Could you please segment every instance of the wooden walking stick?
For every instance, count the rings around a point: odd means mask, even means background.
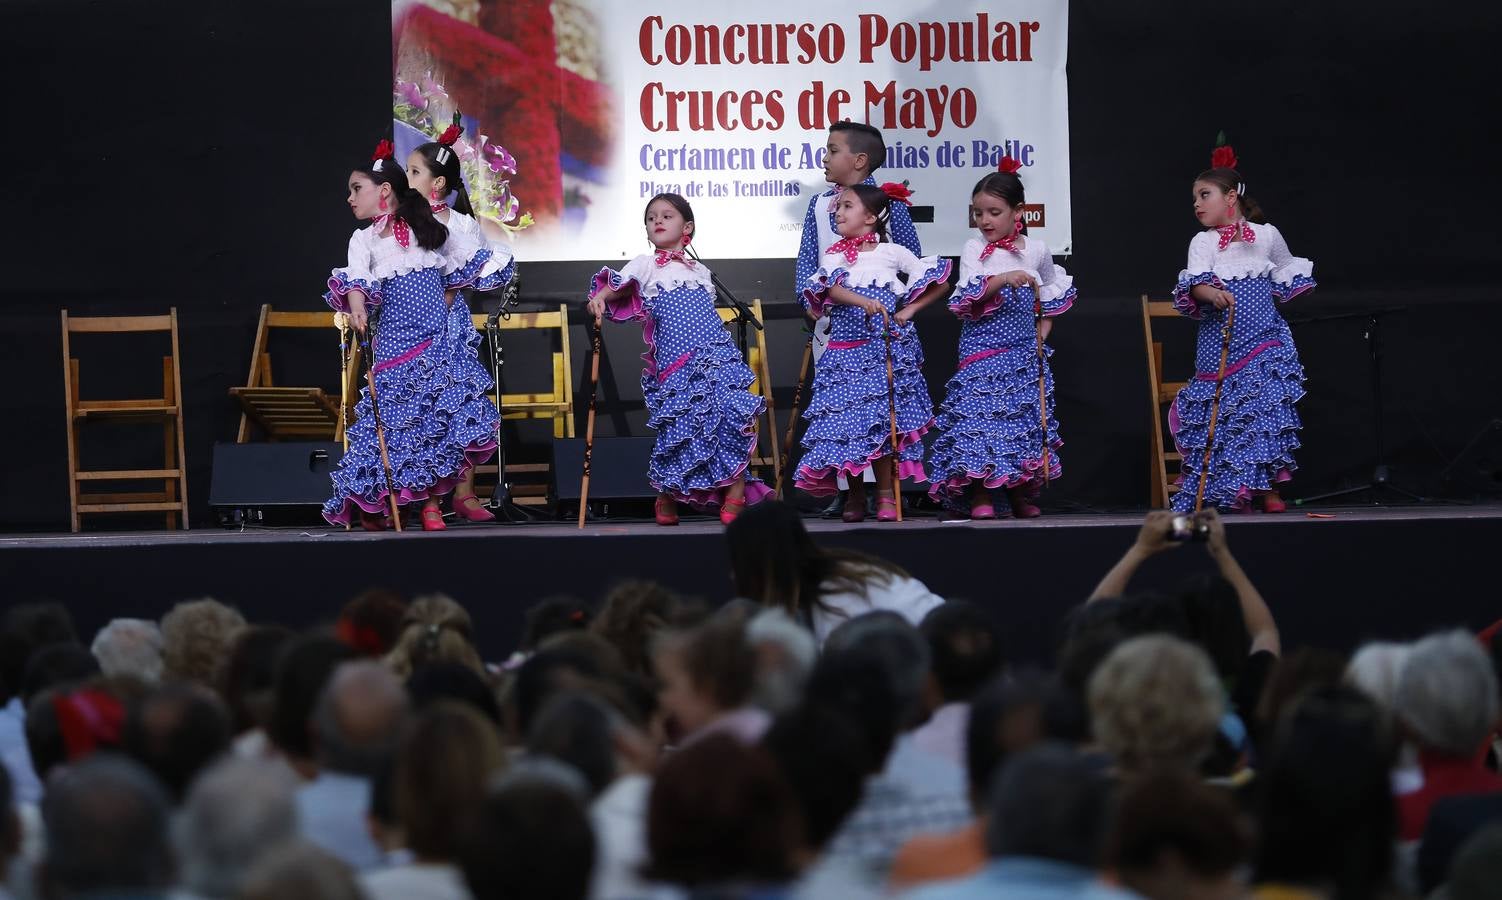
[[[779,469],[780,475],[776,491],[776,499],[782,499],[784,491],[784,483],[787,476],[792,444],[798,418],[804,383],[808,373],[812,358],[813,333],[811,330],[803,352],[798,379],[793,397],[789,418],[781,450]]]
[[[592,354],[589,401],[587,419],[578,518],[578,528],[582,529],[585,524],[588,494],[591,471],[591,461],[601,349],[602,316],[596,315],[594,319],[594,332],[592,338]]]
[[[1034,283],[1036,347],[1036,353],[1038,372],[1038,390],[1042,439],[1042,451],[1041,456],[1043,476],[1045,487],[1051,483],[1050,446],[1048,427],[1045,384],[1045,363],[1044,342],[1042,325],[1044,320],[1042,301],[1038,296],[1036,283]]]
[[[903,521],[902,505],[900,490],[900,456],[898,446],[898,430],[894,372],[892,352],[892,326],[890,317],[883,308],[883,328],[886,339],[886,365],[888,386],[890,417],[890,439],[892,450],[892,479],[896,518],[899,523]]]
[[[1231,342],[1235,315],[1235,302],[1233,297],[1226,309],[1226,319],[1222,328],[1222,349],[1213,398],[1199,485],[1197,490],[1194,508],[1196,514],[1201,511],[1208,478],[1214,437],[1218,420],[1219,406]]]
[[[388,504],[395,530],[401,532],[403,527],[397,501],[383,424],[380,417],[375,376],[375,358],[372,348],[379,316],[379,308],[371,311],[362,340],[367,367],[366,373],[372,413],[387,491]]]

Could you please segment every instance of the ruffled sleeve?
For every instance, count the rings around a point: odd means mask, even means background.
[[[1186,268],[1181,272],[1173,294],[1173,304],[1179,312],[1192,318],[1199,318],[1201,313],[1198,302],[1191,294],[1193,288],[1202,284],[1208,284],[1224,290],[1224,284],[1214,271],[1214,251],[1215,231],[1204,231],[1191,240]]]
[[[888,252],[894,259],[896,269],[906,276],[906,291],[902,303],[912,302],[934,285],[947,282],[954,265],[946,258],[934,256],[920,258],[902,244],[888,244]]]
[[[1072,278],[1063,267],[1054,263],[1050,252],[1042,241],[1037,241],[1040,255],[1037,268],[1039,285],[1038,298],[1041,303],[1044,316],[1051,317],[1060,315],[1071,308],[1077,296],[1077,292]],[[1030,244],[1034,240],[1029,238]]]
[[[970,239],[964,246],[960,259],[960,266],[955,293],[951,297],[948,304],[950,311],[963,320],[978,321],[984,318],[1005,302],[1000,293],[993,294],[983,306],[979,304],[989,279],[980,255],[986,243],[978,239]]]
[[[613,291],[626,290],[627,294],[606,301],[606,316],[613,321],[621,322],[647,318],[641,290],[651,274],[652,258],[645,254],[633,259],[619,271],[604,267],[593,277],[588,294],[590,300],[606,288]]]
[[[1273,285],[1273,297],[1281,302],[1286,302],[1316,287],[1316,283],[1312,277],[1312,260],[1293,256],[1280,232],[1269,224],[1267,240],[1269,259],[1274,268],[1270,275]]]
[[[824,316],[827,308],[831,303],[829,292],[830,288],[836,285],[849,287],[850,268],[844,264],[844,257],[837,254],[825,254],[822,259],[825,264],[813,271],[805,284],[801,285],[800,298],[807,309],[816,317]]]
[[[340,312],[349,312],[348,295],[352,290],[364,293],[368,305],[379,305],[383,299],[381,282],[373,273],[373,255],[366,236],[368,229],[361,229],[354,232],[348,244],[348,263],[345,267],[332,270],[323,299],[333,309]]]
[[[451,210],[448,221],[450,236],[444,247],[446,262],[443,282],[446,289],[468,288],[480,292],[490,291],[503,287],[511,281],[516,271],[515,260],[509,248],[488,242],[480,224],[476,219]]]

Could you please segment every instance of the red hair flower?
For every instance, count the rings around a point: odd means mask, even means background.
[[[906,182],[899,183],[893,182],[887,182],[880,185],[880,189],[887,194],[890,199],[904,203],[911,206],[911,202],[912,190],[907,186]]]
[[[1007,174],[1015,174],[1023,167],[1021,162],[1009,156],[1003,156],[998,166],[998,171]]]
[[[383,139],[377,145],[372,156],[372,161],[391,158],[394,158],[394,148],[390,140]]]
[[[1219,168],[1236,169],[1238,162],[1234,149],[1228,144],[1215,147],[1212,152],[1211,163],[1212,168]]]
[[[437,139],[437,142],[446,146],[452,146],[463,133],[462,121],[460,112],[456,110],[453,116],[452,122]]]

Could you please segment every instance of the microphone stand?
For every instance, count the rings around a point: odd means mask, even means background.
[[[1296,507],[1324,500],[1369,491],[1372,505],[1381,505],[1386,491],[1416,503],[1426,502],[1427,498],[1391,483],[1389,467],[1385,459],[1382,363],[1383,349],[1381,335],[1382,317],[1390,313],[1406,311],[1406,307],[1388,307],[1357,313],[1335,314],[1296,320],[1298,324],[1326,321],[1366,319],[1366,326],[1363,336],[1368,343],[1370,384],[1373,403],[1373,434],[1375,457],[1371,478],[1367,483],[1294,500]]]
[[[511,308],[518,301],[519,274],[503,289],[500,303],[488,314],[485,329],[490,349],[492,377],[495,386],[498,416],[496,432],[497,454],[497,483],[489,500],[488,507],[494,514],[498,523],[519,524],[528,522],[537,517],[535,513],[518,505],[512,500],[507,472],[505,427],[501,410],[503,394],[502,383],[502,370],[504,363],[504,352],[500,337],[500,319],[510,319]]]
[[[750,307],[736,297],[715,273],[706,266],[716,290],[717,297],[724,300],[726,304],[736,311],[737,331],[737,341],[744,360],[749,364],[747,324],[753,326],[760,331],[764,330],[764,326],[756,317]],[[690,245],[684,249],[695,261],[702,265],[702,259]]]

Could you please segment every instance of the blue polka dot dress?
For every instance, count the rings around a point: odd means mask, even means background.
[[[487,460],[495,451],[498,412],[487,396],[493,383],[477,359],[478,336],[462,298],[446,305],[445,290],[500,285],[515,271],[512,260],[498,260],[490,249],[455,239],[456,230],[441,252],[421,249],[414,234],[403,247],[395,231],[380,235],[381,225],[356,231],[349,244],[349,265],[333,271],[324,298],[334,310],[347,311],[350,290],[365,292],[367,309],[381,307],[373,353],[377,398],[398,504],[418,503],[450,493],[472,467]],[[348,448],[332,477],[334,493],[322,511],[332,524],[349,524],[359,510],[378,515],[388,511],[388,493],[367,386],[356,405],[356,421],[347,429]]]
[[[1230,292],[1236,299],[1234,322],[1204,496],[1204,504],[1230,510],[1249,507],[1254,493],[1273,489],[1296,469],[1293,453],[1299,446],[1298,433],[1301,423],[1294,406],[1304,396],[1304,374],[1289,329],[1275,305],[1315,288],[1310,260],[1292,256],[1281,234],[1273,226],[1240,222],[1233,226],[1202,232],[1191,241],[1186,269],[1181,273],[1174,294],[1174,304],[1183,314],[1200,320],[1196,354],[1196,372],[1169,409],[1170,428],[1183,459],[1181,489],[1170,501],[1176,511],[1191,512],[1200,483],[1227,313],[1192,298],[1191,288],[1205,283]]]
[[[1071,276],[1055,263],[1043,240],[1019,234],[1009,248],[972,238],[963,248],[958,286],[948,308],[963,320],[956,374],[949,380],[936,422],[939,434],[929,455],[933,478],[930,494],[950,508],[961,508],[975,482],[989,489],[1026,487],[1032,493],[1044,482],[1044,446],[1047,442],[1048,480],[1059,478],[1063,471],[1057,450],[1062,444],[1056,419],[1053,376],[1047,360],[1053,351],[1045,345],[1042,363],[1037,356],[1037,310],[1040,300],[1043,316],[1058,316],[1070,309],[1078,295]],[[1036,296],[1031,286],[1003,288],[982,303],[981,299],[989,279],[1011,271],[1024,271],[1040,284]],[[1039,410],[1039,370],[1041,364],[1044,387],[1044,411]]]
[[[887,373],[887,345],[882,318],[857,307],[832,303],[828,296],[829,288],[837,284],[881,303],[890,317],[934,284],[946,282],[952,269],[949,261],[933,257],[921,259],[900,244],[880,243],[849,260],[842,253],[826,253],[801,293],[804,301],[816,315],[828,315],[831,326],[828,344],[816,364],[810,402],[803,416],[809,423],[802,440],[804,451],[795,478],[796,486],[816,496],[836,493],[838,476],[859,477],[875,460],[891,454],[891,405]],[[921,438],[933,424],[933,410],[921,368],[923,360],[915,325],[893,323],[891,346],[897,413],[899,476],[926,481]]]
[[[588,294],[592,298],[604,288],[629,290],[625,297],[606,303],[606,314],[612,321],[642,321],[646,347],[641,383],[650,428],[657,434],[647,476],[654,489],[701,510],[721,504],[726,490],[746,473],[756,441],[756,423],[765,410],[765,399],[750,390],[755,379],[715,308],[715,292],[710,272],[703,264],[675,253],[673,259],[661,254],[637,256],[619,271],[603,267],[593,280]],[[771,491],[756,478],[747,476],[744,499],[749,506],[766,498]]]

